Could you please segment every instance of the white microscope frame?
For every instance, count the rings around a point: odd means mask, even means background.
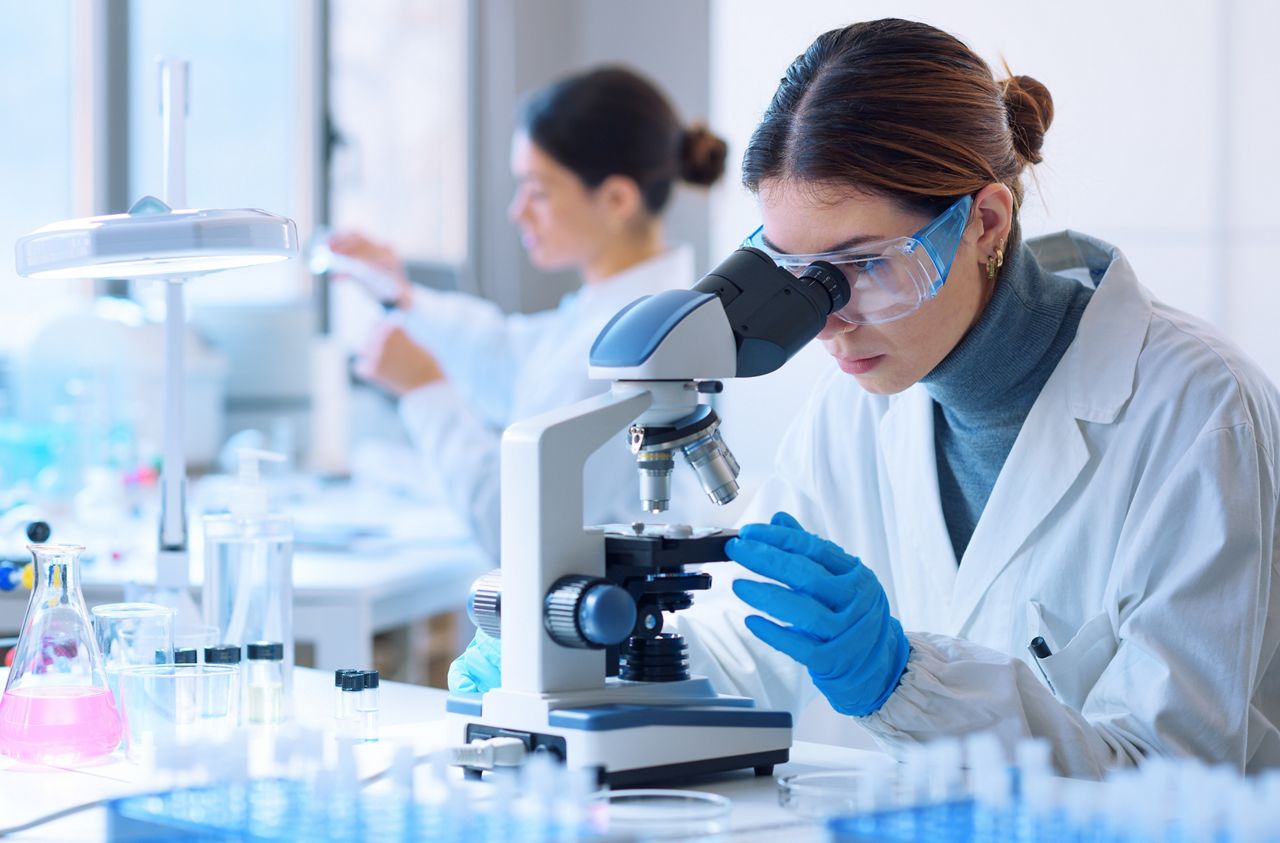
[[[503,436],[501,475],[502,515],[501,686],[484,693],[479,712],[450,712],[449,721],[457,739],[471,740],[473,726],[494,733],[559,736],[571,767],[596,767],[608,780],[626,783],[661,778],[665,771],[720,770],[755,765],[759,774],[785,758],[791,743],[790,721],[780,722],[776,712],[761,712],[768,724],[759,723],[749,700],[718,696],[708,680],[699,676],[672,682],[635,682],[606,677],[605,650],[567,648],[553,641],[544,626],[544,600],[554,583],[566,575],[605,576],[606,551],[603,531],[583,528],[584,466],[589,456],[633,424],[666,425],[688,416],[699,404],[698,380],[734,377],[737,367],[734,337],[719,297],[709,296],[672,327],[640,365],[631,367],[590,367],[592,377],[614,379],[611,392],[509,426]],[[550,725],[557,710],[589,708],[613,704],[715,707],[714,722],[701,725],[647,725],[599,730]]]
[[[583,528],[583,465],[598,448],[618,436],[617,447],[623,447],[622,434],[632,422],[663,425],[689,415],[699,403],[695,380],[734,377],[736,354],[731,328],[719,300],[712,297],[678,323],[641,366],[623,369],[591,367],[590,376],[615,380],[611,392],[511,425],[503,436],[501,470],[503,603],[501,617],[502,691],[485,696],[486,707],[507,695],[544,695],[600,689],[605,685],[605,651],[567,648],[555,643],[543,628],[544,597],[559,578],[572,574],[605,576],[604,534]]]

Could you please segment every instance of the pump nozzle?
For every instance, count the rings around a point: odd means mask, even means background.
[[[268,511],[268,503],[266,490],[261,481],[260,461],[285,462],[286,456],[273,452],[249,448],[237,449],[238,463],[238,473],[229,505],[230,514],[236,518],[248,518],[265,515]]]

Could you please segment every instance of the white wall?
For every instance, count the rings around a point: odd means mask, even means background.
[[[787,4],[784,15],[773,0],[712,0],[712,122],[730,139],[734,171],[713,199],[712,254],[728,254],[758,222],[754,201],[738,184],[741,152],[790,61],[827,29],[888,15],[923,20],[957,35],[982,55],[1002,77],[1001,58],[1015,71],[1042,80],[1054,97],[1056,115],[1043,150],[1045,161],[1029,180],[1023,221],[1028,236],[1069,227],[1101,237],[1124,249],[1143,281],[1159,298],[1214,322],[1280,381],[1280,332],[1273,327],[1280,310],[1280,168],[1275,137],[1280,136],[1280,59],[1273,40],[1280,27],[1280,4],[1243,0],[1224,2],[1078,0],[1072,3],[982,4],[916,0],[803,0]],[[721,405],[726,438],[740,457],[748,485],[765,473],[773,445],[792,415],[779,409],[800,402],[814,376],[830,365],[815,345],[773,377],[733,384]]]

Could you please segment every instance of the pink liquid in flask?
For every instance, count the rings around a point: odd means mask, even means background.
[[[109,754],[118,746],[122,733],[122,725],[110,689],[87,686],[40,686],[6,691],[0,701],[0,752],[23,761],[53,764],[77,764]]]

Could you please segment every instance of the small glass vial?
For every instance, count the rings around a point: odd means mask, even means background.
[[[340,714],[338,720],[338,732],[340,736],[354,739],[359,737],[361,729],[360,724],[359,701],[361,694],[364,690],[365,680],[364,670],[352,670],[343,674],[341,679]]]
[[[242,650],[238,645],[228,644],[205,647],[204,652],[206,664],[216,664],[239,665],[242,659]]]
[[[283,722],[285,707],[284,647],[282,642],[254,642],[247,645],[248,669],[246,688],[248,722],[258,724],[271,724]]]
[[[359,740],[366,742],[378,741],[379,736],[379,689],[380,679],[378,671],[374,670],[361,671],[363,682],[356,701],[357,712],[359,716]]]
[[[237,687],[235,703],[238,709],[243,709],[243,684],[242,651],[240,646],[232,644],[223,644],[204,647],[204,662],[208,665],[223,665],[235,667],[237,671],[236,682]],[[205,702],[205,709],[209,711],[215,710],[219,707],[215,700],[212,687]]]
[[[194,683],[181,681],[177,683],[178,698],[176,704],[181,711],[190,712],[195,710],[196,703]],[[175,665],[197,665],[199,661],[199,650],[194,647],[174,648],[173,655],[173,661]],[[195,675],[194,670],[191,675]]]
[[[345,717],[349,716],[344,710],[343,680],[344,676],[360,672],[355,669],[336,669],[334,678],[335,696],[334,718],[338,721],[343,721]]]

